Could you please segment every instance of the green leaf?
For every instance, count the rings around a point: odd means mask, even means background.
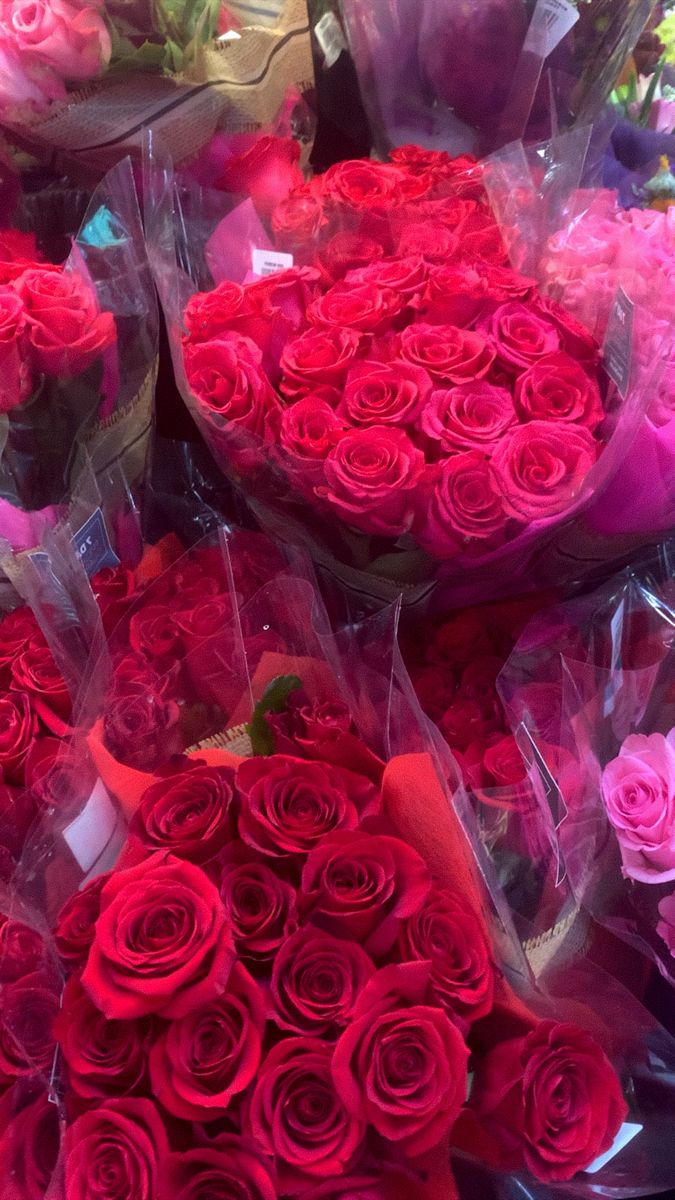
[[[302,687],[301,681],[296,675],[276,676],[267,686],[262,697],[255,707],[251,721],[246,726],[251,742],[254,755],[269,755],[274,753],[275,747],[274,733],[266,718],[266,713],[282,713],[287,706],[290,694]]]
[[[658,85],[665,66],[665,59],[661,59],[652,76],[641,107],[638,118],[638,124],[642,126],[646,126],[648,121],[651,108]]]

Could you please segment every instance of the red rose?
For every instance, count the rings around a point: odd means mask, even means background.
[[[458,553],[463,543],[478,541],[486,548],[492,548],[503,540],[506,516],[497,478],[487,455],[478,449],[457,454],[444,462],[432,477],[428,497],[422,509],[416,531],[419,542],[431,555],[440,558]]]
[[[378,814],[381,802],[380,794],[371,782],[364,777],[338,767],[284,755],[275,754],[267,757],[250,758],[239,766],[236,773],[236,789],[241,802],[239,829],[241,838],[256,851],[273,858],[307,854],[330,832],[336,829],[354,829],[366,816]]]
[[[135,581],[133,572],[121,565],[104,568],[93,576],[90,583],[100,610],[105,633],[109,635],[128,610],[130,599],[135,590]]]
[[[325,748],[339,742],[344,734],[351,731],[352,719],[348,707],[340,699],[312,702],[303,691],[292,693],[286,710],[279,714],[268,714],[267,719],[275,733],[275,746],[277,751],[289,754],[304,753],[308,758],[323,759]]]
[[[504,658],[496,656],[486,656],[469,663],[463,670],[459,688],[462,697],[474,700],[488,713],[499,717],[501,711],[497,693],[497,678],[504,666]]]
[[[12,983],[26,975],[34,974],[43,963],[46,951],[43,940],[38,932],[20,922],[0,914],[0,984]]]
[[[282,447],[303,458],[320,461],[326,458],[346,426],[344,419],[338,417],[329,403],[314,393],[304,397],[282,412],[280,428],[279,442]]]
[[[539,315],[533,307],[514,302],[502,305],[480,323],[480,329],[488,337],[495,348],[500,362],[505,368],[512,371],[526,369],[543,357],[557,352],[560,347],[560,339],[555,323]]]
[[[325,484],[317,489],[317,495],[322,499],[350,525],[369,533],[392,536],[406,531],[412,523],[414,496],[424,468],[424,456],[403,430],[380,425],[345,433],[324,463]]]
[[[496,387],[480,379],[448,390],[439,390],[432,393],[421,414],[419,424],[421,429],[444,452],[450,454],[473,449],[490,450],[517,421],[510,392],[504,388]]]
[[[184,747],[178,723],[180,711],[177,703],[162,694],[162,684],[153,671],[144,672],[144,677],[131,682],[112,695],[106,706],[104,717],[105,745],[115,757],[126,764],[147,771],[166,761],[174,754],[182,752]]]
[[[324,838],[309,856],[302,875],[302,900],[314,924],[339,937],[347,937],[359,942],[368,954],[378,958],[387,953],[396,939],[401,921],[418,911],[432,884],[426,865],[418,853],[398,838],[351,831],[339,831]]]
[[[222,280],[212,291],[192,294],[182,315],[189,343],[200,343],[217,341],[224,332],[235,332],[258,343],[258,335],[264,336],[265,316],[262,311],[262,297],[251,293],[250,289],[228,280]]]
[[[447,890],[434,888],[426,898],[421,909],[404,923],[399,934],[398,948],[401,959],[428,962],[432,965],[428,984],[432,995],[451,1017],[471,1022],[487,1015],[493,1006],[494,974],[489,946],[482,923],[467,904],[466,899]]]
[[[490,654],[494,648],[485,619],[471,609],[446,622],[437,630],[434,638],[427,650],[427,660],[433,663],[440,662],[454,668],[463,667],[478,657]]]
[[[511,301],[530,299],[536,288],[536,281],[521,274],[507,267],[487,262],[482,259],[475,259],[471,265],[485,285],[490,299],[493,303],[499,304]]]
[[[269,136],[257,137],[251,146],[242,153],[228,159],[225,163],[222,176],[214,186],[221,190],[250,197],[260,215],[266,219],[270,217],[277,205],[287,198],[295,187],[302,185],[303,177],[298,165],[300,150],[299,143],[292,137]]]
[[[528,424],[516,427],[495,450],[492,463],[506,512],[520,521],[533,521],[555,515],[572,504],[584,479],[596,461],[599,448],[586,428],[572,425],[557,426],[547,421],[533,421]]]
[[[51,1101],[40,1079],[32,1083],[16,1085],[5,1093],[0,1102],[0,1173],[3,1200],[42,1200],[48,1193],[49,1185],[58,1163],[60,1136],[58,1107]]]
[[[57,920],[54,938],[58,953],[67,968],[74,969],[84,965],[95,937],[95,926],[100,914],[101,900],[101,892],[109,878],[109,874],[103,874],[90,881],[79,891],[74,893],[61,909]]]
[[[44,972],[39,971],[33,974],[23,976],[14,982],[3,986],[0,1014],[0,1086],[12,1084],[16,1078],[29,1076],[37,1072],[48,1074],[52,1067],[55,1045],[53,1033],[53,1024],[59,1009],[59,998],[49,978]]]
[[[592,431],[599,425],[605,416],[597,382],[588,375],[584,368],[567,354],[557,353],[543,357],[518,378],[515,388],[515,405],[522,419],[526,421],[543,420],[578,423]]]
[[[507,264],[508,256],[501,230],[494,220],[491,214],[478,210],[466,216],[457,229],[462,252],[467,255],[472,255],[482,259],[491,264],[500,265]]]
[[[29,267],[42,267],[56,271],[60,270],[59,266],[40,262],[41,254],[38,248],[36,236],[33,232],[25,232],[10,228],[0,230],[0,280],[3,284],[14,280]]]
[[[350,271],[360,269],[381,258],[384,252],[383,246],[373,238],[360,234],[343,231],[336,234],[321,247],[320,256],[320,264],[329,278],[334,281],[341,279]]]
[[[281,1029],[304,1035],[329,1036],[348,1024],[352,1017],[359,994],[374,971],[372,961],[356,943],[348,942],[305,926],[292,936],[280,949],[274,961],[270,990],[272,1002],[271,1017]]]
[[[184,347],[184,363],[187,380],[191,390],[211,418],[217,417],[260,436],[264,434],[271,415],[279,406],[262,367],[262,352],[251,339],[235,333],[223,332],[214,340],[198,344],[187,343]]]
[[[446,262],[454,257],[458,252],[460,245],[458,237],[449,229],[432,222],[414,221],[404,226],[398,242],[397,252],[401,257],[416,256],[422,256],[429,262],[437,261]]]
[[[397,189],[405,175],[398,168],[390,164],[378,163],[367,160],[347,160],[331,166],[319,180],[321,192],[327,199],[340,202],[353,209],[370,211],[377,208],[389,209],[398,199]]]
[[[431,380],[426,371],[403,361],[393,361],[387,364],[366,361],[356,363],[349,371],[337,413],[354,425],[373,426],[410,426],[415,422],[423,405],[427,402],[432,386]]]
[[[67,983],[63,994],[61,1010],[54,1025],[54,1031],[68,1070],[68,1090],[78,1100],[92,1101],[118,1095],[129,1095],[138,1090],[145,1081],[149,1030],[148,1022],[108,1020],[92,1002],[74,975]]]
[[[390,289],[408,301],[422,293],[429,275],[429,268],[421,255],[404,257],[399,256],[385,258],[348,272],[345,278],[346,283],[352,285],[367,285]]]
[[[421,314],[425,320],[434,324],[465,328],[474,323],[486,305],[487,299],[487,286],[474,263],[448,264],[436,264],[430,269],[428,285],[420,306]]]
[[[628,1111],[616,1073],[601,1048],[591,1035],[575,1026],[542,1020],[530,1034],[501,1043],[484,1057],[479,1058],[469,1106],[497,1149],[500,1163],[507,1171],[527,1167],[537,1179],[547,1182],[567,1181],[610,1147]]]
[[[281,356],[281,367],[283,374],[280,390],[291,399],[326,386],[341,387],[349,365],[355,357],[360,344],[360,334],[354,329],[325,328],[309,330],[286,345]]]
[[[283,250],[293,253],[304,253],[308,244],[313,241],[325,222],[323,206],[318,198],[310,194],[304,194],[300,192],[289,196],[278,204],[273,211],[271,223],[277,246]]]
[[[420,669],[413,674],[412,679],[417,697],[424,712],[437,722],[451,703],[455,694],[455,688],[452,673],[442,667],[429,666]]]
[[[178,641],[178,633],[173,616],[168,607],[164,605],[151,603],[141,607],[132,616],[129,626],[129,641],[131,648],[148,659],[163,658],[176,648]]]
[[[527,777],[527,765],[515,739],[511,734],[497,740],[485,750],[483,758],[483,767],[489,781],[485,786],[511,787],[523,783]]]
[[[92,1200],[96,1196],[105,1195],[106,1200],[155,1200],[159,1193],[160,1165],[166,1162],[169,1149],[166,1132],[153,1103],[145,1098],[122,1098],[105,1101],[78,1118],[67,1130],[65,1144],[65,1177],[68,1200]]]
[[[434,380],[458,384],[479,379],[487,374],[495,358],[495,353],[481,333],[446,325],[432,325],[420,323],[409,326],[401,335],[400,349],[401,357],[417,366],[424,368]]]
[[[10,411],[25,400],[30,394],[32,386],[32,375],[24,344],[24,337],[26,321],[23,302],[12,287],[0,286],[0,412],[5,413]]]
[[[306,315],[310,324],[319,328],[349,328],[362,332],[376,334],[386,332],[403,308],[403,299],[390,289],[376,287],[372,284],[355,285],[351,283],[338,283],[308,307]]]
[[[29,696],[23,692],[13,691],[0,695],[0,768],[6,781],[20,786],[24,781],[24,768],[27,755],[38,732],[38,722]]]
[[[419,1178],[410,1175],[395,1168],[390,1168],[383,1164],[372,1170],[325,1182],[303,1194],[303,1200],[414,1200],[431,1200],[431,1194]],[[458,1200],[456,1192],[444,1190],[443,1195],[444,1200]]]
[[[452,749],[463,752],[474,742],[482,739],[498,727],[498,721],[494,714],[486,714],[484,708],[474,700],[458,697],[450,706],[439,721],[439,728]]]
[[[169,1155],[163,1175],[163,1187],[160,1195],[169,1197],[173,1200],[223,1200],[277,1200],[277,1194],[268,1164],[264,1163],[252,1143],[233,1135],[222,1135],[205,1146]]]
[[[23,787],[12,787],[0,782],[0,828],[2,832],[2,849],[5,855],[3,865],[7,864],[12,874],[20,857],[30,830],[39,813],[39,806],[31,792]]]
[[[238,954],[244,959],[259,963],[271,960],[297,926],[296,897],[295,889],[263,863],[249,860],[243,846],[232,845],[230,856],[223,865],[221,895]]]
[[[466,1097],[468,1051],[461,1033],[442,1008],[431,1007],[427,999],[430,963],[410,963],[385,968],[375,975],[362,994],[352,1023],[338,1041],[333,1058],[333,1071],[336,1087],[349,1113],[373,1126],[381,1136],[394,1143],[411,1158],[435,1147],[450,1130]]]
[[[31,644],[16,657],[12,665],[12,689],[32,696],[32,704],[37,714],[49,731],[61,737],[68,732],[71,715],[71,700],[68,688],[49,648],[40,644],[36,645]]]
[[[179,857],[201,866],[211,861],[231,837],[234,829],[233,804],[233,772],[230,768],[202,766],[164,779],[147,789],[131,822],[129,833],[132,840],[136,840],[150,851],[165,850]]]
[[[331,1069],[332,1047],[319,1039],[306,1037],[285,1040],[272,1049],[262,1064],[249,1106],[247,1124],[256,1142],[265,1154],[276,1159],[280,1192],[284,1194],[307,1186],[312,1178],[336,1178],[348,1169],[362,1141],[365,1131],[363,1122],[346,1111],[336,1092]]]
[[[26,314],[28,343],[37,369],[49,375],[71,378],[81,374],[117,340],[116,323],[111,312],[100,312],[96,292],[84,277],[73,271],[56,271],[36,268],[28,270],[16,280],[15,286],[24,303]]]
[[[188,862],[178,860],[165,853],[157,853],[136,867],[112,874],[101,891],[101,909],[82,982],[94,1002],[109,1019],[130,1019],[157,1011],[167,1018],[177,1018],[224,992],[235,955],[225,911],[216,889],[203,872]]]
[[[265,1005],[262,991],[238,962],[232,969],[225,993],[168,1025],[153,1046],[148,1060],[153,1094],[166,1110],[182,1120],[206,1122],[225,1116],[230,1107],[256,1076],[260,1063],[265,1024]]]
[[[0,621],[0,668],[4,673],[5,668],[10,667],[16,657],[32,642],[36,644],[41,639],[45,643],[34,614],[26,606],[22,606],[4,615]]]

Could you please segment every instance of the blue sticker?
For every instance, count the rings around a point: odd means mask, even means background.
[[[117,217],[105,206],[101,206],[82,230],[78,237],[78,242],[94,247],[103,249],[110,246],[123,245],[127,239],[126,234]]]
[[[100,570],[106,567],[114,567],[120,562],[111,545],[102,510],[98,507],[73,538],[73,546],[87,573],[90,578]]]

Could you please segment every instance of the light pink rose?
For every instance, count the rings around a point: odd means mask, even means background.
[[[659,733],[648,735],[632,735],[626,738],[617,757],[607,764],[602,775],[601,794],[610,821],[616,833],[621,852],[624,875],[641,882],[659,884],[675,879],[675,730],[666,737]]]
[[[7,27],[14,37],[20,55],[27,54],[44,66],[51,67],[61,79],[86,80],[94,77],[110,62],[111,50],[110,36],[102,15],[94,7],[73,5],[66,0],[13,0],[6,10]]]
[[[40,109],[46,107],[50,101],[64,98],[66,94],[62,81],[47,67],[22,54],[14,39],[4,31],[0,31],[0,110],[7,111],[25,105]]]

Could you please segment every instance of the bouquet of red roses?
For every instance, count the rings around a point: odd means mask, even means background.
[[[7,1108],[15,1116],[0,1142],[0,1155],[14,1184],[47,1195],[58,1152],[58,1127],[44,1096],[48,1089],[66,1125],[62,1156],[66,1194],[93,1200],[104,1178],[109,1199],[272,1200],[284,1196],[334,1200],[450,1197],[449,1146],[487,1166],[546,1181],[568,1180],[593,1164],[593,1184],[576,1180],[578,1194],[601,1193],[620,1181],[627,1192],[647,1185],[672,1183],[662,1095],[641,1034],[656,1040],[666,1070],[675,1060],[675,1044],[611,981],[603,984],[611,1025],[579,1001],[580,977],[568,966],[558,992],[518,998],[508,981],[524,969],[505,916],[498,942],[477,863],[442,779],[456,787],[453,770],[425,728],[383,634],[382,617],[345,635],[332,636],[310,583],[287,574],[269,583],[238,611],[239,651],[246,668],[234,703],[221,692],[220,731],[214,736],[213,702],[193,703],[181,733],[195,742],[176,756],[171,737],[152,744],[147,762],[130,766],[109,734],[110,693],[87,740],[101,779],[68,831],[48,821],[17,875],[13,909],[2,929],[9,980],[0,991],[0,1056]],[[194,647],[165,649],[172,627],[153,602],[173,581],[201,604],[188,558],[123,613],[117,638],[144,636],[142,650],[169,679],[189,669]],[[117,862],[72,860],[99,832],[101,796],[129,830]],[[60,1005],[43,926],[17,905],[29,895],[49,917],[65,983]],[[624,1090],[638,1096],[641,1136],[626,1146]],[[256,635],[267,626],[283,630],[284,648],[261,647]],[[214,558],[200,562],[202,579],[218,577]],[[209,653],[194,656],[202,668],[218,656],[212,640]],[[39,1144],[33,1133],[39,1121],[51,1131]],[[610,1152],[621,1155],[616,1167],[597,1158]]]
[[[87,205],[81,193],[46,192],[23,201],[14,220],[24,228],[3,230],[0,239],[0,535],[16,549],[33,548],[40,540],[41,532],[62,517],[87,460],[96,472],[121,462],[132,481],[142,471],[149,432],[158,335],[156,303],[144,249],[140,218],[128,162],[111,171]],[[60,252],[73,245],[66,261],[50,261]]]
[[[620,399],[603,374],[595,341],[572,317],[537,292],[534,282],[506,268],[506,251],[484,197],[476,164],[405,146],[387,163],[345,162],[292,192],[271,214],[257,211],[250,198],[232,209],[214,228],[214,210],[222,212],[223,199],[175,188],[168,172],[149,172],[149,245],[173,344],[174,364],[183,393],[222,469],[243,489],[260,521],[278,536],[309,541],[319,559],[362,589],[385,595],[418,585],[424,595],[437,580],[470,599],[483,598],[507,573],[516,578],[530,568],[532,556],[559,526],[588,501],[614,468],[627,432]],[[191,275],[176,271],[176,255]]]

